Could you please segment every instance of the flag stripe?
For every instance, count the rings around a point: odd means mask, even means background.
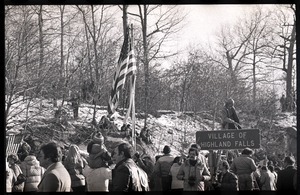
[[[134,52],[132,48],[131,41],[129,35],[129,30],[127,27],[127,31],[126,33],[118,62],[118,67],[117,65],[116,71],[114,75],[112,87],[109,100],[108,111],[109,114],[113,114],[118,106],[119,98],[119,91],[124,88],[125,83],[126,79],[127,78],[132,75],[135,74],[136,70],[136,61],[134,57]]]

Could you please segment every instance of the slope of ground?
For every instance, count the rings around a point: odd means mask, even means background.
[[[57,108],[53,107],[52,103],[48,100],[44,99],[35,99],[29,108],[27,113],[27,123],[26,120],[26,109],[22,112],[19,111],[25,108],[28,102],[24,102],[20,101],[20,104],[14,106],[11,114],[20,112],[19,114],[9,120],[7,124],[7,130],[18,130],[31,135],[36,142],[43,143],[52,140],[59,141],[66,145],[73,143],[79,145],[82,150],[86,150],[86,146],[95,127],[91,124],[93,115],[93,106],[88,104],[81,104],[79,111],[79,118],[74,121],[70,103],[65,102],[63,106],[64,113],[59,118],[55,118],[54,115]],[[172,154],[177,155],[187,152],[188,146],[196,140],[195,135],[197,131],[209,131],[213,129],[213,123],[212,118],[209,114],[201,115],[185,114],[172,111],[171,113],[165,114],[161,114],[157,117],[149,115],[147,128],[150,130],[152,144],[146,144],[137,137],[137,150],[141,152],[145,152],[153,157],[162,151],[164,145],[170,145],[172,149]],[[262,119],[258,120],[251,116],[244,115],[240,112],[240,117],[243,123],[243,128],[257,128],[261,130],[261,136],[262,150],[271,154],[276,151],[283,151],[287,150],[283,145],[286,134],[285,129],[296,125],[296,116],[289,113],[284,113],[274,116],[272,120],[268,119]],[[131,142],[131,138],[123,136],[120,133],[120,136],[111,136],[109,135],[105,137],[105,144],[110,151],[115,144],[121,141],[126,141]],[[104,107],[97,106],[97,111],[95,117],[98,123],[103,115],[107,115],[107,111],[102,108]],[[123,124],[124,117],[116,113],[113,123],[120,129]],[[142,117],[136,118],[136,130],[139,134],[143,128],[144,120]],[[220,123],[215,123],[215,130],[220,129]],[[59,106],[62,101],[58,101]]]

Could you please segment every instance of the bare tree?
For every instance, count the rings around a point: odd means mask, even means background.
[[[271,40],[273,39],[272,35],[273,33],[273,29],[269,22],[270,20],[271,13],[267,11],[263,11],[261,7],[257,7],[250,13],[249,18],[246,18],[244,22],[245,26],[243,28],[247,29],[252,33],[248,40],[246,45],[247,51],[250,55],[245,56],[241,63],[246,65],[242,72],[245,76],[243,75],[244,79],[252,78],[252,108],[255,113],[258,108],[257,99],[256,97],[257,91],[257,86],[263,82],[270,83],[268,77],[268,72],[266,68],[271,61],[270,56],[267,55]]]
[[[132,16],[137,17],[141,26],[142,42],[142,56],[141,61],[144,66],[144,87],[145,91],[144,100],[144,108],[145,114],[144,127],[147,128],[147,118],[149,110],[149,91],[150,75],[149,68],[151,61],[160,58],[166,58],[175,55],[174,53],[166,55],[160,53],[162,48],[163,43],[165,43],[171,35],[177,32],[181,29],[180,25],[184,18],[184,16],[180,16],[177,11],[177,6],[147,5],[138,5],[138,13],[127,12]],[[155,14],[158,16],[152,20],[148,19],[152,17],[150,16]]]
[[[277,36],[272,42],[272,52],[269,52],[273,59],[278,59],[282,61],[282,65],[278,66],[274,63],[275,65],[268,66],[275,69],[280,69],[285,72],[286,75],[284,79],[286,86],[286,95],[285,106],[287,111],[293,111],[295,108],[295,89],[294,85],[293,76],[296,74],[294,70],[295,66],[295,58],[296,50],[295,52],[296,36],[296,12],[295,5],[294,4],[290,5],[284,5],[278,6],[278,12],[275,12],[274,16],[275,18],[274,24],[276,33],[275,36]]]

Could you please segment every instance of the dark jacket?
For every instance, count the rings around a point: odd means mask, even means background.
[[[223,122],[222,124],[222,128],[225,129],[237,129],[241,127],[237,127],[235,124],[228,122],[231,120],[236,121],[234,122],[240,123],[239,119],[237,115],[234,107],[228,108],[226,107],[225,106],[221,112]]]
[[[289,166],[282,170],[278,172],[277,186],[276,184],[277,190],[286,190],[284,191],[296,190],[297,183],[296,179],[297,175],[297,169],[293,166]]]
[[[129,158],[123,160],[116,164],[115,168],[112,171],[112,190],[115,191],[122,191],[126,192],[133,191],[142,191],[142,185],[148,185],[148,181],[147,174],[143,175],[145,176],[145,180],[141,180],[139,176],[139,172],[137,171],[142,171],[135,163],[131,158]]]
[[[223,191],[237,191],[238,189],[238,180],[237,176],[233,173],[228,171],[228,172],[224,173],[226,174],[221,173],[220,176],[221,177],[223,178],[221,180],[219,177],[219,181],[221,184],[220,190]]]
[[[184,187],[183,191],[204,191],[204,181],[207,181],[211,179],[210,173],[208,169],[205,164],[200,161],[198,158],[195,166],[192,166],[189,161],[190,160],[186,160],[181,166],[179,170],[177,175],[177,179],[182,180],[184,180]],[[195,179],[195,185],[190,185],[189,182],[190,177],[194,177]]]

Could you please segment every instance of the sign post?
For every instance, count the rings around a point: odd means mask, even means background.
[[[260,148],[260,130],[258,129],[244,129],[238,130],[235,129],[231,130],[209,131],[197,131],[196,134],[196,143],[200,145],[201,149],[206,150],[212,150],[243,149],[247,147],[252,149],[256,149]]]

